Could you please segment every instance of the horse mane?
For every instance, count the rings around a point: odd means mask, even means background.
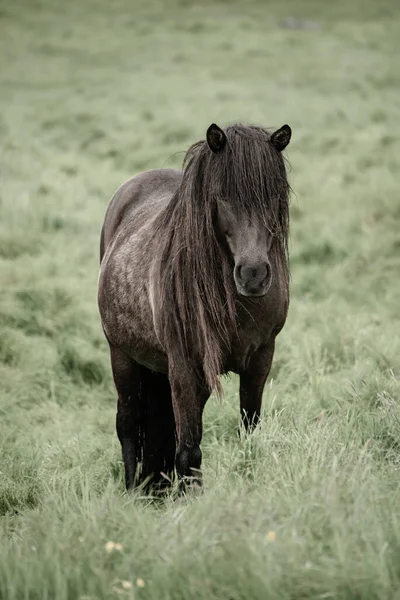
[[[190,147],[184,159],[182,183],[156,222],[156,235],[161,246],[161,257],[159,273],[159,296],[155,319],[157,333],[168,355],[169,362],[177,368],[189,368],[211,388],[221,393],[220,377],[223,353],[230,349],[237,326],[236,312],[239,301],[232,277],[232,262],[217,229],[217,203],[220,198],[228,202],[233,211],[250,215],[256,213],[274,237],[269,257],[288,280],[289,272],[287,256],[289,221],[288,209],[290,188],[287,179],[284,158],[269,142],[270,134],[266,129],[255,126],[231,125],[225,131],[228,143],[221,152],[213,154],[206,141],[199,141]]]

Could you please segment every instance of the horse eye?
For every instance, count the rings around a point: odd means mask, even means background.
[[[232,237],[232,233],[229,231],[225,231],[225,236],[228,238]]]

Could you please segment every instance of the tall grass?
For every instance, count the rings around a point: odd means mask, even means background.
[[[247,600],[319,598],[385,600],[400,598],[400,502],[399,293],[400,244],[398,180],[400,170],[399,39],[400,14],[395,0],[324,3],[311,0],[261,2],[168,0],[164,3],[133,2],[20,0],[0,4],[0,600],[82,600],[123,597],[156,600]],[[288,152],[292,183],[291,234],[292,298],[288,322],[278,339],[275,362],[265,394],[262,424],[251,437],[238,438],[238,383],[235,376],[224,382],[224,400],[211,399],[206,407],[203,452],[205,491],[199,498],[166,498],[161,502],[124,491],[120,451],[114,430],[115,400],[108,355],[96,307],[99,233],[108,199],[125,178],[147,168],[180,165],[187,145],[203,137],[210,122],[225,124],[236,120],[278,127],[287,121],[295,132]]]

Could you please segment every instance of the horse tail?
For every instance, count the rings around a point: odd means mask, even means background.
[[[176,443],[175,422],[173,410],[171,388],[166,374],[154,372],[140,364],[139,369],[139,391],[137,400],[138,404],[138,420],[137,461],[139,465],[138,479],[137,483],[143,483],[156,486],[168,482],[164,475],[171,479],[174,470]]]

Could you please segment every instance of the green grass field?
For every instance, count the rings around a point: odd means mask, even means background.
[[[121,598],[145,600],[400,599],[400,324],[399,320],[400,272],[400,7],[397,0],[339,0],[331,3],[313,0],[219,2],[98,0],[1,0],[0,7],[0,600],[87,600]],[[294,132],[287,154],[292,168],[291,242],[292,298],[288,321],[278,339],[274,366],[265,393],[263,422],[251,438],[238,439],[238,383],[235,376],[225,382],[225,398],[211,398],[206,409],[203,448],[204,495],[161,502],[124,493],[123,468],[115,428],[116,396],[96,303],[99,234],[107,202],[117,187],[130,175],[149,168],[180,165],[188,145],[202,137],[213,120],[221,125],[240,120],[276,127],[289,122]],[[289,17],[313,22],[301,28],[287,27]]]

